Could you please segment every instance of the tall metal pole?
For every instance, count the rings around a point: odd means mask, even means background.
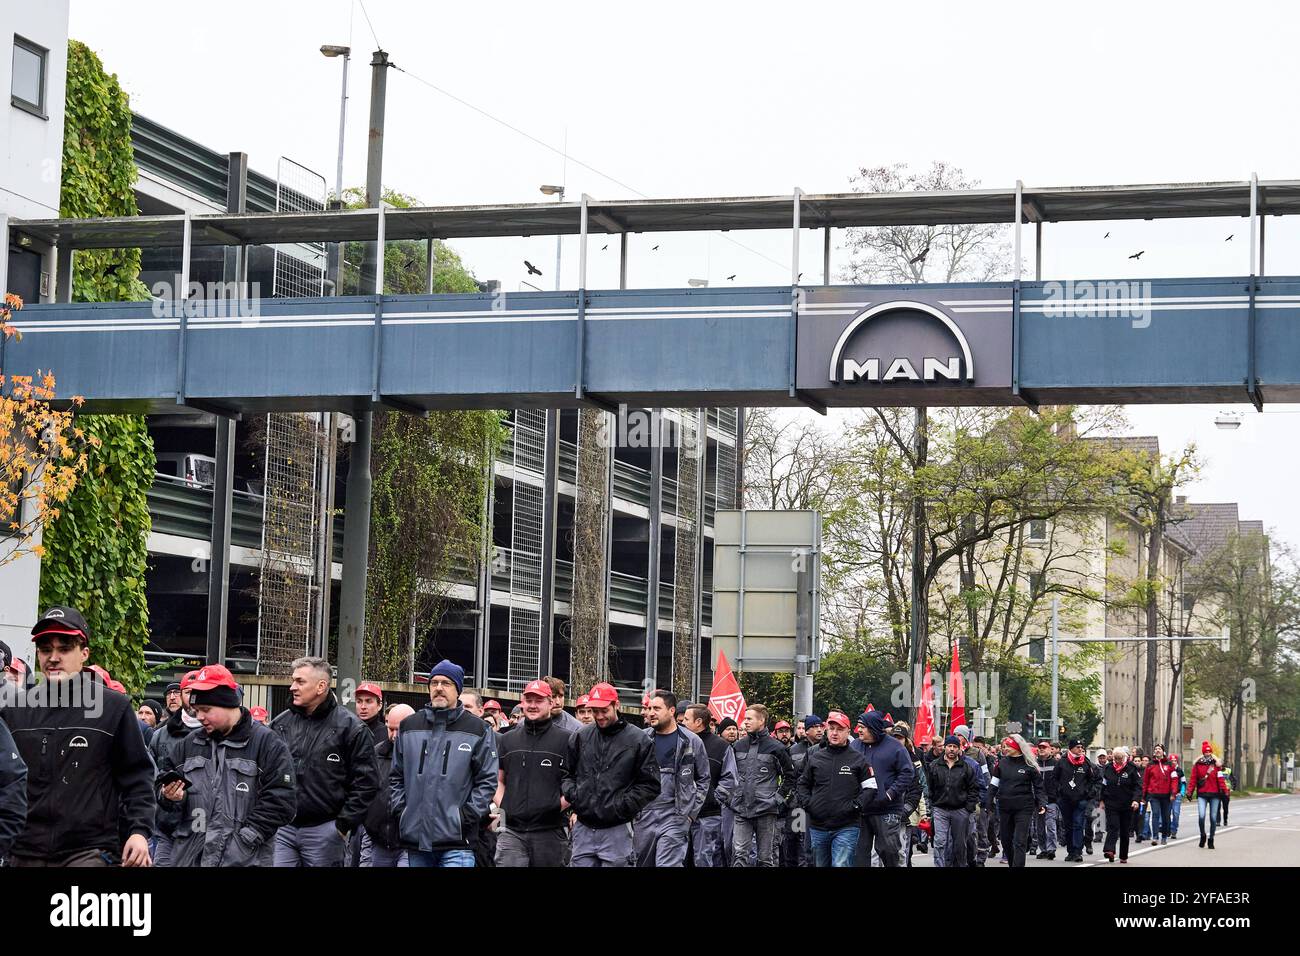
[[[350,54],[343,54],[342,85],[336,175],[336,193],[335,198],[341,201],[343,189],[343,166],[348,90],[348,68],[350,60]]]
[[[1052,686],[1051,697],[1051,731],[1049,735],[1052,739],[1056,739],[1059,725],[1059,707],[1058,702],[1059,680],[1059,658],[1058,654],[1059,620],[1059,596],[1054,596],[1052,600],[1051,619]]]
[[[557,233],[556,240],[555,288],[556,292],[561,289],[561,268],[562,246],[562,235]],[[563,203],[565,196],[565,188],[561,186],[557,195],[557,202]]]
[[[360,682],[365,630],[365,607],[372,480],[370,465],[374,413],[367,407],[355,414],[354,438],[347,481],[337,670],[339,686],[344,687],[350,680],[352,689]],[[373,54],[366,192],[367,207],[378,208],[382,200],[382,162],[388,56],[381,50]],[[382,260],[383,248],[376,248],[372,254],[368,249],[366,257],[377,294],[382,294],[382,270],[377,266]]]
[[[233,475],[236,432],[234,418],[218,415],[215,421],[213,504],[210,520],[210,549],[208,573],[208,604],[205,661],[225,664],[227,647],[228,609],[230,571],[229,554],[233,507]],[[226,212],[241,213],[246,210],[248,159],[245,153],[233,152],[228,155],[228,168]],[[243,248],[227,249],[223,264],[223,280],[237,283],[241,300],[246,296],[247,252]]]
[[[911,575],[910,656],[911,686],[916,686],[924,667],[926,652],[926,593],[924,572],[926,516],[924,495],[918,491],[913,497]],[[917,407],[915,413],[913,445],[915,468],[920,469],[926,464],[928,445],[926,434],[928,422],[928,413],[926,407]],[[919,702],[914,700],[912,709],[914,721]]]

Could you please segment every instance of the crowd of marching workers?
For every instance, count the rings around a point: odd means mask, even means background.
[[[916,853],[930,853],[936,867],[983,866],[992,859],[1020,868],[1028,858],[1082,861],[1100,843],[1105,860],[1127,862],[1130,844],[1177,839],[1182,801],[1197,799],[1200,846],[1213,850],[1217,821],[1227,822],[1231,774],[1204,743],[1202,757],[1186,769],[1159,744],[1149,754],[1121,747],[1088,754],[1082,740],[1028,742],[1018,732],[990,742],[959,724],[947,735],[912,741],[909,725],[870,707],[854,720],[840,710],[773,725],[763,704],[747,705],[737,721],[659,688],[640,701],[644,728],[624,720],[615,687],[598,682],[567,711],[565,683],[551,676],[530,681],[512,713],[464,688],[464,669],[445,659],[432,668],[424,707],[384,703],[383,689],[370,681],[355,688],[355,713],[337,701],[327,660],[307,656],[292,663],[289,706],[271,720],[264,708],[244,706],[241,687],[227,667],[210,663],[166,688],[164,700],[134,705],[103,667],[88,666],[92,634],[76,608],[54,606],[32,628],[40,681],[0,643],[0,866],[23,867],[106,866],[358,866],[363,867],[624,866],[911,866]]]

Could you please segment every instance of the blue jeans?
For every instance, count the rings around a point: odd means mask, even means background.
[[[816,866],[821,868],[830,867],[853,867],[860,830],[857,825],[831,830],[808,828]]]
[[[1201,837],[1206,836],[1206,822],[1207,806],[1209,811],[1210,828],[1208,836],[1213,839],[1217,827],[1220,799],[1218,795],[1210,796],[1198,795],[1198,820]]]
[[[1177,836],[1181,807],[1183,800],[1183,794],[1176,794],[1171,797],[1171,801],[1172,820],[1170,830],[1171,837]]]
[[[471,868],[475,866],[473,851],[466,849],[450,849],[429,851],[407,850],[408,868],[439,868],[448,867]]]
[[[1151,795],[1148,800],[1152,815],[1151,831],[1152,839],[1169,837],[1171,820],[1170,811],[1170,797],[1166,795]]]
[[[1070,856],[1081,856],[1083,851],[1085,826],[1087,826],[1086,813],[1087,801],[1082,800],[1072,803],[1063,800],[1059,805],[1062,814],[1065,819],[1068,835],[1068,852]]]

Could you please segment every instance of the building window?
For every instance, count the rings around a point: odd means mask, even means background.
[[[1028,656],[1031,662],[1041,663],[1045,663],[1045,638],[1031,638],[1028,643]]]
[[[1028,524],[1028,540],[1037,542],[1046,541],[1047,537],[1047,523],[1045,519],[1033,519]]]
[[[11,90],[11,105],[47,119],[45,111],[45,97],[47,50],[15,34],[12,61]]]
[[[1028,581],[1031,598],[1042,593],[1044,583],[1042,572],[1030,572],[1028,575]]]

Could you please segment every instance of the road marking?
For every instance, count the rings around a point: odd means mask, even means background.
[[[1180,844],[1174,843],[1152,846],[1129,852],[1128,860],[1132,860],[1134,857],[1155,851],[1173,848]],[[1104,857],[1100,860],[1093,862],[1085,862],[1081,864],[1076,864],[1076,868],[1081,867],[1103,866],[1108,864]],[[1216,836],[1241,828],[1241,824],[1216,828]],[[1188,842],[1181,845],[1192,845]]]

